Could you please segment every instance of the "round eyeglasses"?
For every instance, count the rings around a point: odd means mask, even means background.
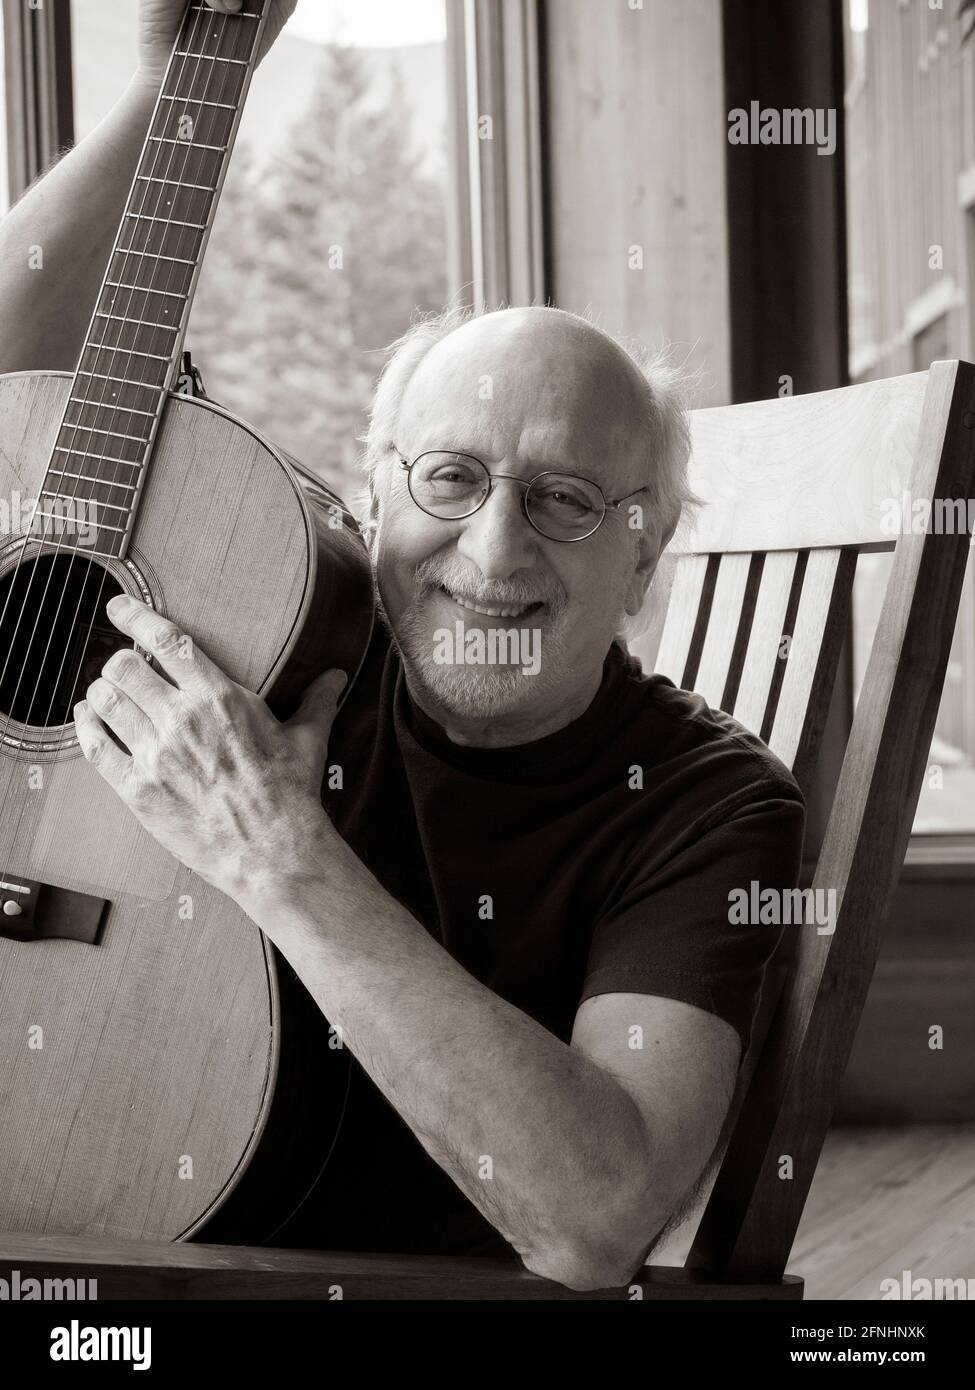
[[[484,463],[472,455],[452,451],[426,451],[410,463],[400,454],[401,465],[407,472],[408,489],[415,504],[428,515],[454,521],[470,516],[484,504],[498,478],[513,481],[523,488],[522,505],[525,516],[534,529],[546,538],[562,542],[585,540],[598,529],[609,509],[618,510],[623,502],[645,490],[646,485],[618,499],[607,501],[597,484],[580,475],[546,471],[527,481],[508,474],[491,474]]]

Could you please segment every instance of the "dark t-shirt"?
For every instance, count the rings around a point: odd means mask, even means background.
[[[458,747],[409,697],[398,653],[378,623],[363,668],[333,727],[328,762],[342,766],[342,789],[324,791],[326,808],[339,831],[384,887],[476,978],[568,1043],[580,1001],[607,992],[634,992],[683,1000],[728,1020],[746,1049],[766,965],[783,929],[729,923],[729,892],[758,880],[762,887],[793,888],[798,878],[804,819],[802,798],[794,779],[763,743],[730,718],[657,675],[647,675],[619,643],[607,653],[600,690],[584,714],[556,733],[515,748]],[[354,1058],[348,1104],[335,1148],[319,1187],[277,1243],[336,1249],[452,1254],[512,1253],[510,1248],[423,1148]]]

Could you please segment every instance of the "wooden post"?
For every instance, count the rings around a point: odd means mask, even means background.
[[[74,139],[70,12],[70,5],[52,5],[34,9],[21,3],[3,8],[4,65],[9,197],[12,204]]]
[[[843,0],[803,0],[803,4],[783,5],[776,0],[723,0],[723,39],[726,107],[750,112],[752,103],[779,111],[810,108],[835,111],[836,152],[821,155],[816,145],[728,144],[726,156],[732,399],[735,403],[791,394],[814,392],[848,384],[848,330],[844,115]],[[806,858],[818,855],[852,717],[852,641],[848,630],[808,807]]]

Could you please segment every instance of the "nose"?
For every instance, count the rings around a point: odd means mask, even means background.
[[[539,537],[528,521],[523,508],[524,487],[516,481],[498,478],[494,481],[490,495],[478,510],[460,523],[462,528],[457,544],[459,553],[476,565],[486,580],[505,580],[517,571],[533,567],[537,558]]]

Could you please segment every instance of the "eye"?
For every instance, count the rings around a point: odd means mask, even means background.
[[[475,471],[471,468],[460,463],[438,465],[432,472],[424,474],[424,479],[426,483],[442,487],[456,486],[469,487],[476,484],[477,479]]]
[[[468,500],[484,488],[484,473],[477,461],[448,451],[432,453],[419,459],[414,466],[413,479],[414,494],[431,503],[455,500]]]
[[[582,515],[594,509],[592,502],[582,491],[562,483],[548,485],[539,490],[538,499],[544,506],[570,514]]]

